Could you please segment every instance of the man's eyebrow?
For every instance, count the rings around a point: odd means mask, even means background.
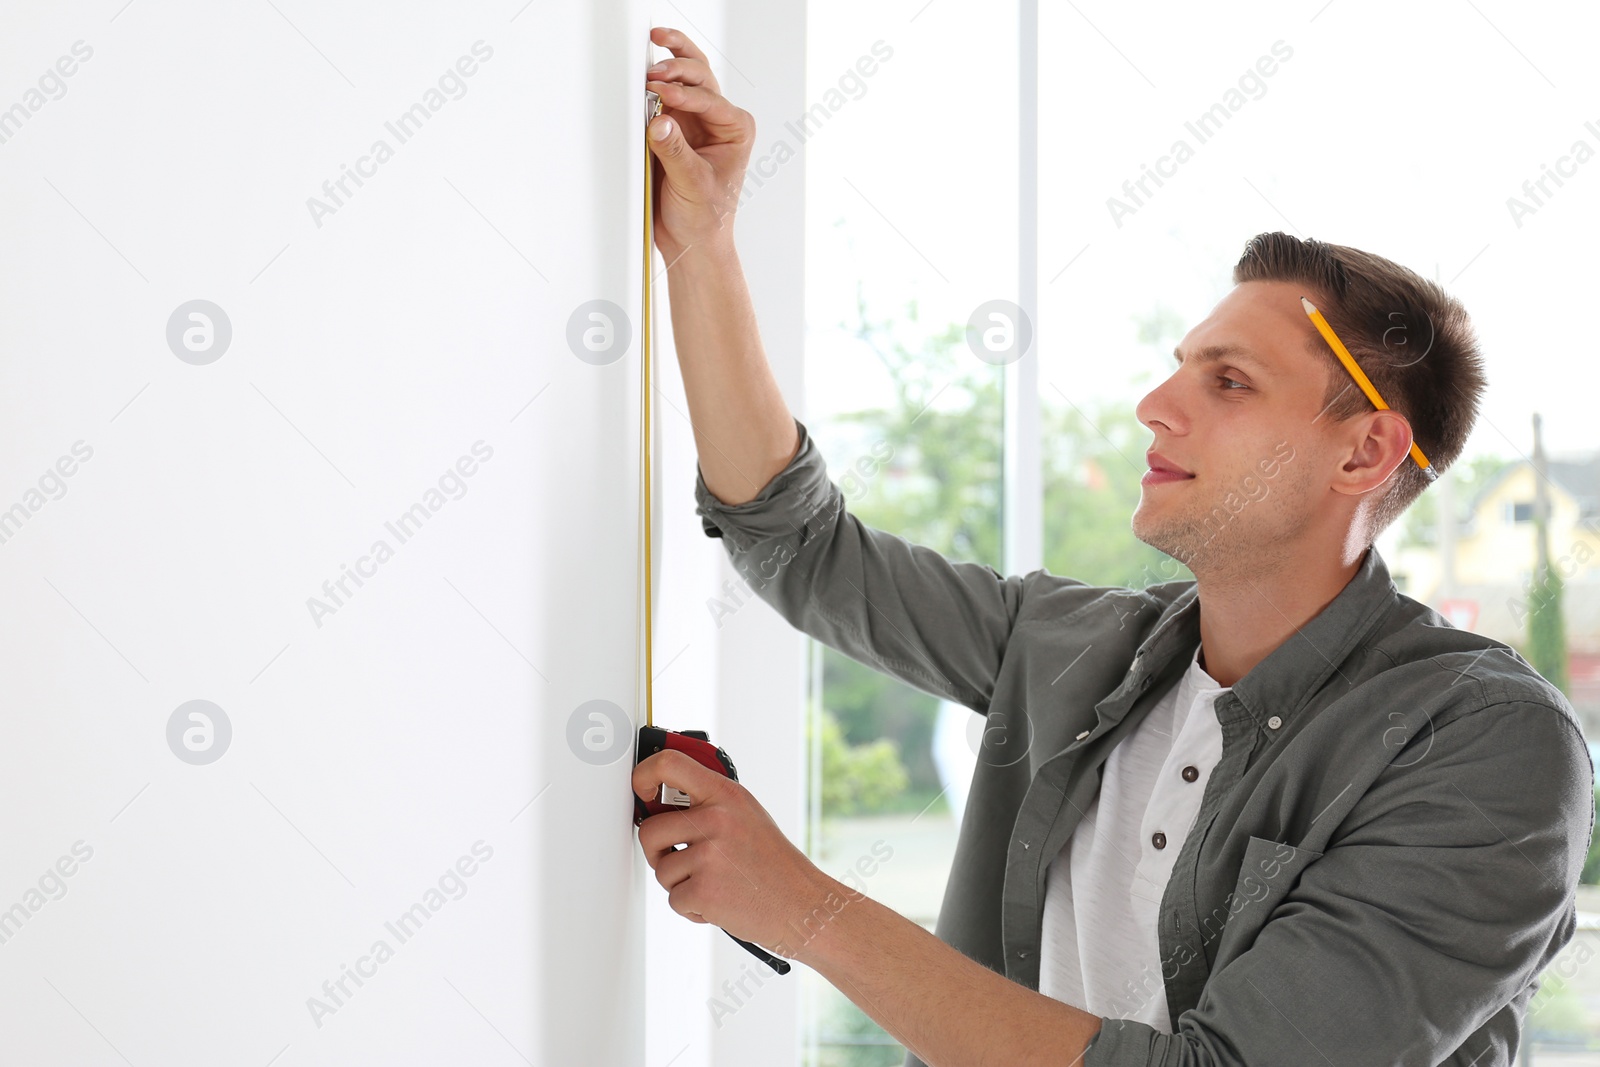
[[[1193,357],[1197,363],[1204,363],[1227,359],[1271,373],[1270,365],[1255,355],[1247,348],[1234,344],[1204,346]],[[1173,357],[1181,363],[1185,357],[1181,351],[1181,346],[1174,346]]]

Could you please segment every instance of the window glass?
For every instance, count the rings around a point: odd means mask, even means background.
[[[822,0],[809,4],[807,124],[770,132],[795,144],[804,132],[807,157],[806,422],[857,519],[958,559],[1001,567],[1001,369],[978,359],[966,345],[966,322],[986,300],[1016,298],[1017,28],[1011,8],[958,2],[883,6]],[[943,894],[972,763],[979,714],[906,686],[813,641],[815,664],[809,714],[814,769],[809,853],[821,868],[839,879],[854,869],[860,890],[932,931]],[[830,1067],[901,1064],[904,1048],[827,983],[804,968],[804,1063]]]
[[[1489,391],[1464,455],[1377,542],[1398,588],[1460,625],[1512,645],[1568,694],[1589,738],[1600,735],[1600,449],[1589,410],[1600,376],[1582,338],[1600,276],[1591,248],[1600,219],[1600,116],[1592,106],[1597,73],[1583,46],[1597,29],[1594,8],[1570,2],[1523,15],[1509,6],[1364,5],[1335,0],[1299,8],[1272,4],[1041,4],[1040,41],[1050,41],[1053,107],[1041,106],[1040,324],[1041,398],[1044,407],[1046,562],[1055,574],[1135,585],[1193,576],[1172,560],[1154,565],[1127,525],[1153,435],[1133,418],[1134,405],[1173,371],[1172,347],[1232,288],[1231,270],[1251,235],[1274,230],[1373,251],[1440,283],[1469,309],[1487,360]],[[1524,1063],[1577,1063],[1600,1045],[1600,920],[1600,849],[1592,850],[1577,901],[1581,932],[1549,969],[1527,1016]],[[1543,535],[1556,586],[1532,585],[1539,543],[1536,500],[1542,489],[1551,509]],[[1546,463],[1535,471],[1532,419],[1539,412]]]
[[[1600,14],[1575,2],[1534,10],[1350,3],[1189,5],[1168,1],[1136,5],[1040,4],[1038,352],[1042,441],[1037,463],[1043,475],[1044,563],[1054,574],[1132,587],[1193,576],[1129,530],[1151,434],[1134,416],[1136,402],[1172,372],[1172,348],[1232,288],[1231,269],[1250,236],[1271,229],[1365,249],[1410,267],[1459,296],[1473,317],[1487,361],[1490,389],[1463,457],[1377,543],[1397,586],[1452,621],[1510,644],[1568,693],[1588,737],[1600,737],[1600,450],[1588,409],[1600,380],[1582,340],[1599,277],[1590,245],[1600,226],[1600,71],[1585,54]],[[753,174],[773,181],[786,148],[806,151],[807,422],[857,518],[952,556],[1001,568],[1001,374],[964,349],[964,323],[985,301],[1017,297],[1017,29],[1015,8],[949,0],[878,6],[811,0],[806,117],[758,134]],[[811,856],[835,877],[888,845],[862,890],[932,929],[942,895],[971,763],[975,715],[903,686],[813,643]],[[1524,1033],[1529,1062],[1575,1062],[1600,1036],[1600,867],[1600,848],[1584,869],[1577,938],[1546,972]],[[806,1064],[899,1064],[904,1050],[828,985],[806,971]],[[1544,449],[1536,462],[1532,416],[1538,412]]]

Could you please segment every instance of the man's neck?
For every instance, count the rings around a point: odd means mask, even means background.
[[[1201,668],[1221,686],[1230,687],[1333,601],[1359,570],[1367,550],[1363,547],[1348,547],[1323,553],[1319,561],[1290,559],[1275,569],[1210,578],[1197,576],[1197,597],[1200,603]],[[1328,566],[1326,561],[1344,557],[1336,566]]]

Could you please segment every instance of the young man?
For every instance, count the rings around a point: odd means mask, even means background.
[[[1428,484],[1412,440],[1440,472],[1460,455],[1485,382],[1467,315],[1440,287],[1376,255],[1278,234],[1256,236],[1235,268],[1236,287],[1180,342],[1172,375],[1139,402],[1138,417],[1154,434],[1133,532],[1188,565],[1197,578],[1132,589],[1094,587],[1041,570],[1010,578],[865,526],[849,514],[804,426],[789,413],[766,364],[733,243],[731,218],[754,132],[751,117],[723,98],[702,53],[678,31],[656,30],[653,39],[676,56],[651,74],[666,110],[650,127],[663,172],[656,235],[668,269],[674,331],[699,449],[698,512],[756,592],[797,628],[867,664],[988,716],[936,937],[815,868],[745,789],[670,751],[640,762],[632,786],[643,797],[667,783],[692,795],[692,807],[646,820],[638,838],[674,910],[812,966],[909,1048],[908,1065],[1510,1065],[1538,973],[1574,935],[1574,890],[1592,833],[1594,769],[1569,703],[1507,646],[1459,629],[1396,590],[1372,541]],[[1306,316],[1302,295],[1320,308],[1392,410],[1375,409]]]

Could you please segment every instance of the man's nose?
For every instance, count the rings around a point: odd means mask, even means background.
[[[1178,385],[1175,374],[1145,395],[1136,406],[1135,415],[1141,423],[1154,432],[1158,427],[1170,433],[1182,433],[1186,431],[1186,420],[1182,412]]]

